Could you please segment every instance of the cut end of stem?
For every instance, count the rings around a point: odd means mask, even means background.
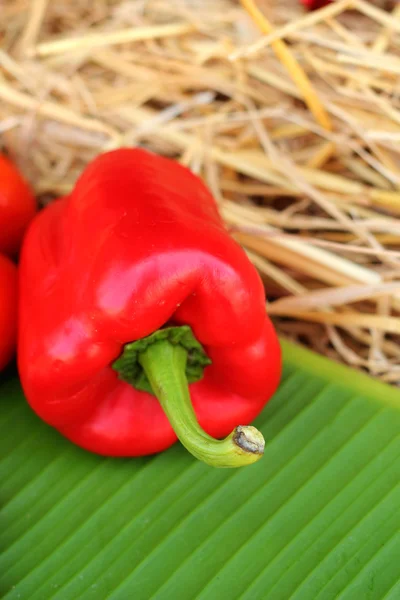
[[[254,426],[237,426],[233,433],[233,441],[240,450],[244,453],[248,453],[257,455],[261,458],[264,453],[265,445],[265,441],[263,436]]]
[[[203,431],[197,435],[184,439],[180,438],[184,446],[197,458],[210,466],[221,468],[235,468],[247,466],[256,462],[262,458],[264,453],[265,443],[263,435],[254,426],[237,426],[225,439],[219,440],[213,438],[209,436]]]

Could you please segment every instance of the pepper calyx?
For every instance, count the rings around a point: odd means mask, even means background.
[[[144,338],[125,344],[121,355],[112,363],[112,368],[118,372],[120,379],[128,383],[137,389],[155,395],[153,389],[141,364],[139,358],[151,345],[161,341],[167,341],[173,346],[181,346],[187,353],[187,357],[185,373],[189,384],[200,380],[203,376],[204,368],[212,363],[201,345],[195,337],[190,326],[186,325],[162,328]]]

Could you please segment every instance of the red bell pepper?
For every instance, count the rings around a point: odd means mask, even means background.
[[[278,385],[281,363],[278,340],[265,311],[265,297],[261,280],[240,246],[227,235],[213,199],[200,179],[177,163],[139,149],[122,149],[104,154],[93,161],[79,179],[71,195],[52,203],[36,217],[26,236],[20,263],[21,300],[20,305],[19,371],[28,402],[40,417],[82,448],[104,455],[135,456],[161,452],[179,439],[197,457],[214,466],[239,466],[259,460],[264,448],[264,439],[254,427],[244,427],[256,417]],[[228,435],[239,424],[224,441],[213,439]]]

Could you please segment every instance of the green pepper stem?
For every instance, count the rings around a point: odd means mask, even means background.
[[[191,401],[187,379],[185,374],[187,357],[187,351],[180,345],[173,345],[166,339],[152,344],[139,354],[138,359],[151,385],[153,392],[158,399],[177,436],[186,449],[197,458],[211,466],[218,467],[241,467],[258,461],[263,455],[265,442],[261,433],[255,428],[251,426],[239,426],[223,440],[214,439],[203,431],[197,420]]]

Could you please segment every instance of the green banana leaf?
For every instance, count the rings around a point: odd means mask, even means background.
[[[400,392],[288,343],[283,343],[285,366],[281,388],[256,421],[268,441],[264,458],[256,465],[238,470],[217,470],[198,463],[178,444],[159,456],[136,459],[107,459],[94,456],[72,445],[40,421],[26,405],[17,379],[9,377],[0,385],[0,595],[8,600],[131,599],[183,600],[196,599],[289,600],[400,600]]]

